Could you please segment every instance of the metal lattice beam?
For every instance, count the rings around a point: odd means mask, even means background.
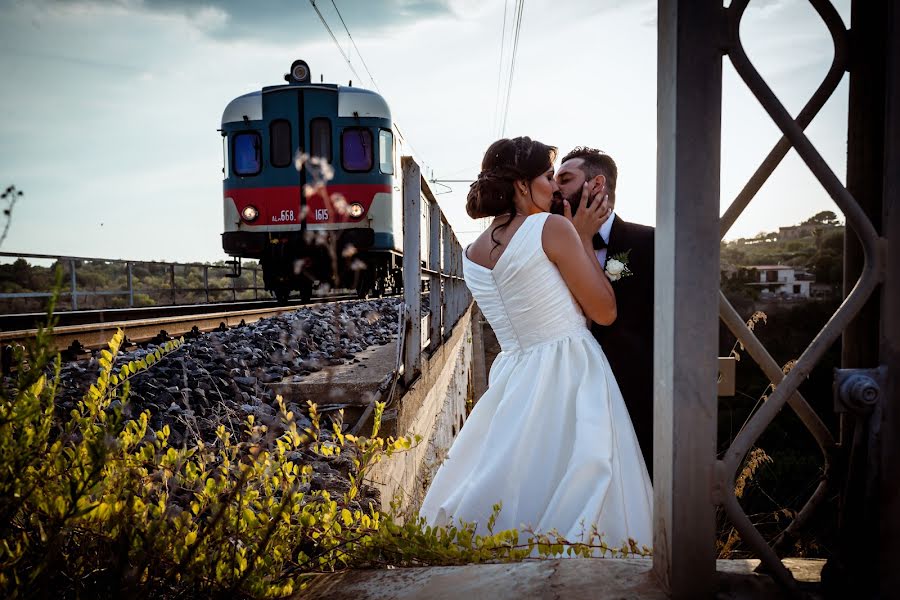
[[[825,425],[799,393],[798,388],[827,350],[861,312],[885,276],[885,242],[860,204],[836,176],[803,132],[835,90],[848,66],[849,35],[834,7],[825,0],[809,0],[830,32],[834,46],[834,59],[826,76],[797,118],[792,118],[747,57],[740,38],[740,22],[750,0],[735,0],[726,11],[728,36],[726,51],[738,74],[784,135],[744,187],[721,220],[720,232],[723,237],[792,147],[845,215],[848,225],[860,238],[862,259],[859,277],[839,308],[800,356],[789,373],[785,374],[724,297],[720,293],[720,316],[776,388],[763,406],[750,418],[717,464],[717,498],[742,537],[762,560],[767,571],[788,589],[796,590],[792,576],[744,512],[732,491],[737,472],[748,451],[787,402],[813,436],[823,453],[825,477],[790,525],[775,542],[776,546],[802,526],[825,497],[833,471],[830,464],[835,442]]]
[[[871,508],[872,490],[880,489],[879,506],[885,523],[879,547],[897,564],[900,552],[893,547],[900,532],[900,495],[885,482],[886,474],[900,465],[900,410],[896,405],[898,362],[900,358],[900,282],[900,250],[887,244],[900,233],[900,169],[895,168],[900,157],[900,55],[898,7],[889,0],[853,0],[854,32],[850,33],[829,0],[808,0],[830,33],[835,53],[829,71],[796,118],[790,115],[748,58],[740,38],[740,23],[750,0],[735,0],[724,9],[721,0],[659,1],[658,156],[655,328],[655,504],[654,571],[672,597],[709,596],[714,588],[709,507],[719,503],[741,536],[762,561],[764,569],[789,590],[799,591],[790,573],[781,562],[776,549],[799,530],[835,486],[834,458],[840,445],[797,388],[843,333],[862,327],[867,340],[880,332],[880,350],[869,344],[867,355],[880,355],[881,368],[869,371],[878,380],[867,389],[889,394],[864,425],[872,457],[863,465],[865,490],[845,489],[845,498],[865,495],[864,507]],[[720,291],[708,269],[710,254],[792,148],[846,217],[850,259],[844,301],[785,374]],[[798,514],[771,546],[743,511],[733,491],[737,472],[748,452],[786,404],[796,413],[822,451],[824,477]],[[721,57],[726,54],[742,80],[783,134],[719,221],[715,219],[718,209],[721,96]],[[716,347],[703,316],[712,311],[716,301],[721,318],[770,380],[775,390],[748,420],[719,461],[704,441],[715,440],[716,396],[704,383]],[[851,76],[851,109],[861,102],[867,109],[851,114],[847,188],[842,184],[804,132],[838,86],[847,70]],[[900,571],[881,562],[882,590],[897,590]],[[713,483],[710,490],[699,489],[705,476]],[[877,536],[866,516],[867,537]],[[878,358],[860,366],[877,367]],[[885,237],[879,235],[883,217]]]

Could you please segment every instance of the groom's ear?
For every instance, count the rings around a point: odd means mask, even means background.
[[[604,192],[606,191],[606,178],[603,174],[599,174],[591,179],[591,183],[590,187],[597,193]]]

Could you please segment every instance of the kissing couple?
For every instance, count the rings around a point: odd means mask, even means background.
[[[594,526],[612,548],[632,539],[639,546],[652,546],[652,487],[647,465],[652,466],[653,228],[625,222],[615,215],[617,166],[609,154],[580,146],[565,156],[555,173],[557,149],[526,137],[497,140],[485,153],[480,174],[468,193],[466,208],[471,218],[494,218],[491,224],[463,253],[463,270],[466,283],[503,349],[491,366],[488,388],[473,409],[430,486],[419,513],[430,526],[448,526],[457,520],[476,523],[476,532],[484,535],[495,504],[503,503],[493,528],[559,533],[567,541],[583,540]]]

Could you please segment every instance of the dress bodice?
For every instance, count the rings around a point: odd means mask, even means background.
[[[556,266],[545,254],[542,244],[543,227],[550,213],[537,213],[527,217],[512,237],[492,270],[471,261],[464,253],[463,269],[465,280],[475,300],[494,332],[504,352],[525,351],[537,345],[586,331],[586,320]]]

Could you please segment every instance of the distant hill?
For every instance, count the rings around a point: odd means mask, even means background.
[[[735,272],[744,267],[759,265],[785,265],[803,269],[815,275],[816,282],[837,285],[841,283],[844,232],[845,228],[832,211],[822,211],[798,225],[780,228],[778,232],[762,233],[753,238],[744,238],[720,244],[720,262],[723,272]]]

